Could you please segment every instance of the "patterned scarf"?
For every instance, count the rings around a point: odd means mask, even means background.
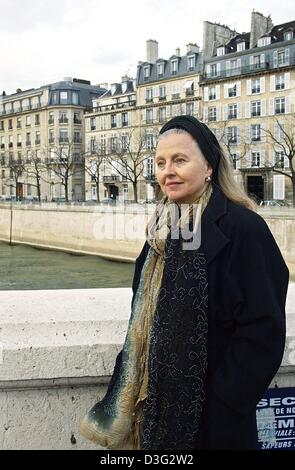
[[[193,449],[196,443],[204,396],[204,383],[207,366],[207,282],[205,271],[205,260],[201,248],[184,250],[183,237],[178,234],[190,226],[191,234],[197,234],[202,214],[212,193],[212,188],[210,184],[201,196],[191,204],[181,208],[182,212],[178,218],[179,207],[166,197],[162,198],[146,228],[147,241],[151,246],[143,266],[138,287],[134,299],[126,336],[122,351],[121,362],[117,363],[105,397],[93,406],[83,419],[80,429],[82,435],[103,447],[119,450],[130,449],[182,449],[181,444]],[[181,345],[174,339],[177,334]],[[185,325],[184,315],[189,316]],[[175,425],[168,421],[176,419]]]

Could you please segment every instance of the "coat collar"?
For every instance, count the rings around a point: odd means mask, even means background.
[[[213,261],[221,250],[228,244],[230,240],[220,229],[217,224],[218,220],[227,213],[228,207],[228,200],[225,195],[215,183],[212,183],[213,192],[205,209],[201,220],[201,242],[205,253],[207,264],[208,265]]]

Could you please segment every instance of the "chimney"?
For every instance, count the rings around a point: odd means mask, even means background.
[[[155,63],[158,58],[158,42],[155,40],[149,40],[147,41],[146,42],[146,58],[147,62],[151,63]]]
[[[231,38],[232,38],[238,34],[236,31],[232,30],[226,25],[221,25],[218,23],[212,23],[208,21],[203,21],[203,48],[204,58],[208,58],[213,56],[216,52],[217,47],[225,44],[229,42]]]
[[[180,48],[176,48],[175,53],[176,56],[180,57]]]
[[[253,10],[251,14],[251,24],[250,43],[249,47],[251,48],[255,47],[260,37],[266,34],[272,29],[273,25],[272,21],[270,16],[266,17],[262,14]]]
[[[100,83],[96,86],[99,88],[103,88],[107,90],[109,89],[109,84],[105,82],[106,83]]]
[[[190,43],[188,44],[187,45],[187,53],[191,53],[189,52],[195,53],[199,53],[199,46],[196,44]]]

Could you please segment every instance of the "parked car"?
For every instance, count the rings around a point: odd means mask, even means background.
[[[275,207],[280,207],[284,205],[283,202],[284,201],[272,200],[263,200],[265,201],[261,201],[259,205],[261,206],[268,207],[274,206]]]

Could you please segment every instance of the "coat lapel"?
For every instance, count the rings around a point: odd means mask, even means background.
[[[221,250],[228,244],[230,240],[220,229],[217,224],[217,222],[221,217],[227,213],[227,204],[228,202],[226,197],[220,189],[213,182],[213,192],[207,206],[204,211],[201,224],[201,239],[208,266],[213,261]]]

